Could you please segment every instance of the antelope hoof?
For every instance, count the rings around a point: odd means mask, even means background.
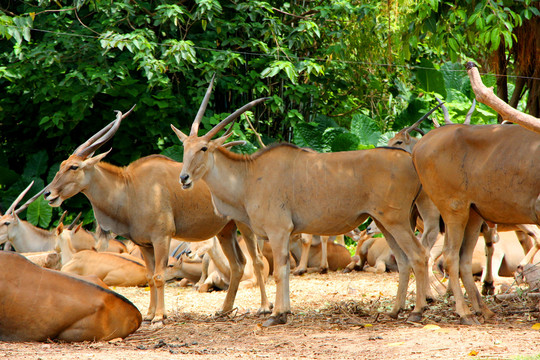
[[[286,324],[287,322],[287,313],[282,313],[275,316],[271,316],[263,323],[263,327],[269,327],[277,325]]]
[[[496,317],[496,313],[488,309],[484,309],[482,312],[482,317],[483,315],[484,320],[488,320],[492,319]]]
[[[145,317],[144,315],[143,322],[148,323],[153,321],[154,317],[154,315],[152,314],[147,314]]]
[[[298,269],[293,271],[293,275],[300,276],[306,273],[308,271],[305,269]]]
[[[259,316],[269,314],[272,312],[273,307],[273,303],[270,303],[268,307],[260,307],[257,312],[258,317]]]
[[[319,271],[320,274],[327,274],[328,272],[328,268],[320,268]]]
[[[154,330],[159,329],[164,327],[163,319],[158,321],[152,321],[149,328],[151,329],[149,330]]]
[[[210,290],[210,285],[205,283],[201,284],[203,285],[200,285],[197,291],[200,293],[202,293],[209,292]]]
[[[258,316],[270,314],[272,311],[272,309],[270,308],[259,308],[256,314]]]
[[[232,314],[234,309],[230,309],[232,310],[226,310],[228,311],[222,310],[216,311],[216,312],[213,317],[215,319],[222,319],[226,320],[229,316],[231,314]]]
[[[412,312],[409,316],[407,320],[408,322],[419,323],[422,321],[422,313],[418,312]]]
[[[495,291],[495,289],[493,283],[494,282],[484,282],[482,288],[482,295],[494,295]]]
[[[348,273],[352,272],[352,269],[347,267],[343,269],[342,272],[343,273]]]
[[[392,311],[387,313],[387,315],[394,319],[398,319],[398,316],[400,311],[399,308],[396,312],[396,310],[392,310]]]
[[[465,315],[467,316],[462,316],[460,319],[460,323],[463,325],[480,325],[480,322],[472,315]]]

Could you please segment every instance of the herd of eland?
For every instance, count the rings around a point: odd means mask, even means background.
[[[51,338],[66,341],[107,340],[126,337],[138,329],[143,320],[160,327],[167,316],[164,287],[167,280],[178,277],[195,284],[200,291],[207,291],[211,286],[228,290],[218,315],[232,311],[237,291],[246,286],[260,287],[260,315],[270,314],[263,326],[284,325],[291,310],[289,280],[293,248],[298,248],[300,263],[294,273],[305,273],[311,246],[318,245],[317,263],[321,270],[341,268],[349,272],[370,263],[376,271],[399,269],[397,296],[389,315],[395,318],[403,311],[412,271],[416,285],[415,306],[406,319],[419,323],[432,295],[434,246],[438,238],[455,301],[455,309],[463,324],[479,324],[478,313],[486,320],[494,316],[483,300],[473,278],[473,253],[481,231],[489,244],[493,243],[488,231],[498,225],[534,238],[518,268],[528,267],[540,247],[538,228],[526,224],[540,225],[540,120],[510,108],[482,84],[477,68],[469,62],[467,69],[477,99],[496,110],[505,120],[519,124],[480,125],[446,123],[424,135],[418,126],[425,117],[396,135],[388,147],[332,153],[319,153],[286,143],[266,147],[251,155],[241,155],[227,150],[240,142],[228,142],[232,128],[216,136],[244,112],[264,102],[265,98],[254,100],[228,116],[204,135],[199,135],[199,127],[212,93],[213,77],[188,135],[170,124],[184,147],[183,164],[159,155],[147,156],[121,168],[102,161],[108,152],[94,156],[95,151],[113,137],[127,113],[117,112],[116,119],[78,147],[61,165],[52,182],[19,209],[15,209],[30,187],[20,195],[0,219],[0,242],[10,241],[18,252],[57,252],[58,270],[41,267],[15,252],[0,251],[0,261],[4,268],[17,269],[1,275],[0,341],[43,341]],[[55,208],[78,193],[83,193],[92,206],[99,234],[88,235],[75,221],[67,227],[60,223],[54,231],[47,232],[19,219],[18,214],[41,194]],[[149,285],[150,303],[145,316],[126,298],[112,291],[108,286],[144,286]],[[351,259],[349,252],[334,248],[325,237],[345,234],[359,239],[356,256]],[[137,245],[141,258],[114,244],[111,234],[123,236]],[[174,241],[196,242],[189,257],[184,250],[172,260]],[[386,241],[376,239],[366,230],[358,234],[358,227],[369,218]],[[271,273],[277,286],[273,305],[266,296],[265,281]],[[469,309],[460,286],[461,279],[475,314]],[[409,135],[412,129],[422,133],[420,140]],[[105,244],[103,251],[96,251],[95,243]],[[270,258],[263,256],[263,247],[271,254]],[[27,309],[34,308],[29,320]]]

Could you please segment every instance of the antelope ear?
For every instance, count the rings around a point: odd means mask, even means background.
[[[83,161],[84,166],[93,166],[97,163],[101,161],[105,156],[109,154],[112,149],[112,147],[110,150],[106,152],[93,157],[87,159]]]
[[[171,124],[170,126],[182,143],[189,137],[186,135],[178,129],[173,125]]]
[[[63,231],[63,223],[59,223],[59,224],[56,228],[56,235],[60,235]]]

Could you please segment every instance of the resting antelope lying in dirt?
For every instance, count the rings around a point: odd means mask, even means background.
[[[188,241],[202,241],[217,235],[232,269],[229,289],[221,311],[226,312],[232,310],[234,301],[245,263],[245,259],[236,240],[236,224],[215,213],[208,188],[204,182],[199,182],[193,192],[184,192],[177,179],[183,165],[161,155],[153,155],[142,158],[123,168],[108,164],[101,161],[108,153],[92,156],[97,149],[114,135],[123,120],[131,111],[123,115],[119,111],[116,119],[80,146],[75,151],[67,160],[63,161],[51,184],[47,186],[45,197],[51,206],[60,206],[63,201],[81,192],[90,200],[96,220],[102,229],[130,239],[141,248],[147,270],[147,279],[150,289],[150,305],[145,320],[160,324],[166,315],[164,297],[164,275],[168,262],[169,247],[171,238],[176,237]],[[256,241],[247,227],[238,224],[246,239],[250,255],[254,260],[258,278],[262,279],[262,255],[257,250]],[[263,280],[261,281],[261,312],[269,312],[271,306],[266,296]]]
[[[138,329],[142,320],[141,314],[135,306],[122,296],[92,283],[56,271],[42,268],[32,263],[19,254],[7,252],[0,252],[0,263],[3,269],[10,269],[0,274],[0,341],[44,341],[51,339],[66,341],[104,341],[116,338],[124,338]]]
[[[471,267],[472,255],[483,221],[493,224],[540,224],[540,119],[536,119],[537,128],[535,132],[518,125],[451,125],[432,130],[417,143],[412,152],[413,160],[424,190],[439,209],[446,226],[444,254],[449,274],[450,283],[456,302],[456,312],[460,315],[462,323],[473,324],[478,322],[466,305],[459,283],[461,277],[474,310],[481,313],[487,320],[495,315],[484,303],[474,283]],[[479,101],[479,89],[481,81],[477,68],[468,63],[468,70],[472,85]],[[522,113],[516,115],[504,108],[502,112],[496,108],[506,121],[520,121]],[[496,97],[490,90],[490,97]]]
[[[471,266],[473,275],[481,277],[481,281],[485,282],[484,277],[491,276],[490,282],[492,285],[493,291],[489,294],[495,294],[495,285],[503,287],[510,285],[517,273],[521,261],[527,252],[526,250],[532,248],[533,240],[522,232],[511,229],[503,231],[498,231],[495,227],[494,232],[495,242],[489,245],[482,242],[477,242],[473,252]],[[442,272],[446,271],[442,256],[435,260],[437,265]],[[443,241],[438,240],[434,246],[434,250],[443,249]],[[537,264],[540,259],[537,255],[532,261]],[[490,258],[491,262],[486,262],[486,257]],[[505,279],[505,277],[513,279]]]
[[[345,274],[354,270],[373,272],[376,273],[382,273],[388,271],[398,271],[396,260],[392,252],[385,239],[380,237],[376,238],[372,236],[381,232],[376,226],[371,226],[360,232],[357,240],[358,242],[355,253],[350,262],[343,271]]]
[[[76,252],[72,245],[72,239],[81,228],[80,224],[74,229],[65,229],[61,223],[56,229],[56,250],[61,254],[62,272],[84,276],[95,275],[104,282],[107,286],[145,286],[147,283],[147,270],[142,260],[136,258],[126,253],[103,252],[99,252],[95,250],[83,250]]]
[[[198,292],[207,292],[211,289],[225,290],[229,288],[230,268],[224,253],[220,245],[215,237],[204,242],[198,243],[191,249],[199,256],[203,256],[203,260],[200,263],[201,276],[195,281]],[[192,274],[196,268],[191,260],[180,260],[169,269],[168,273],[177,277],[186,277],[193,278]],[[258,285],[252,261],[248,257],[240,283],[239,288],[251,288]],[[269,265],[267,260],[263,257],[263,280],[266,281],[269,275]],[[247,248],[244,239],[239,237],[239,245],[244,255],[247,255]],[[204,262],[204,256],[208,256],[208,261]]]
[[[194,120],[189,137],[172,126],[184,146],[184,165],[180,174],[180,180],[184,189],[192,189],[204,181],[210,189],[215,208],[222,215],[248,224],[259,238],[270,241],[274,258],[274,276],[277,288],[275,305],[272,315],[263,325],[268,326],[286,322],[290,308],[289,285],[289,241],[291,235],[299,233],[330,235],[343,234],[355,228],[370,216],[374,218],[393,250],[400,268],[398,296],[391,315],[395,317],[404,306],[411,267],[414,271],[417,286],[416,305],[409,318],[414,321],[420,320],[423,308],[427,305],[425,297],[427,285],[427,253],[413,233],[410,223],[411,209],[420,189],[420,185],[409,154],[403,150],[382,148],[368,150],[321,154],[304,150],[290,144],[284,144],[264,149],[249,157],[228,152],[223,146],[230,133],[212,141],[215,135],[242,113],[265,99],[260,99],[250,103],[233,113],[203,136],[197,136],[200,118]],[[204,112],[208,101],[206,97],[199,112]],[[212,86],[212,80],[207,93],[209,97]]]
[[[325,236],[305,234],[294,235],[291,240],[290,247],[291,253],[298,262],[297,266],[293,271],[293,275],[301,275],[307,272],[308,268],[317,268],[319,273],[326,273],[329,271],[336,271],[345,268],[351,259],[350,253],[345,246],[330,241],[331,236]]]
[[[126,245],[112,236],[111,232],[106,232],[101,229],[99,225],[97,227],[96,232],[89,231],[81,227],[82,223],[78,227],[77,231],[72,232],[71,240],[74,248],[77,251],[76,243],[83,241],[86,243],[94,242],[94,247],[96,251],[104,252],[127,253],[128,251]],[[75,223],[79,220],[81,214],[80,212],[73,222],[67,229],[71,230],[75,227]]]

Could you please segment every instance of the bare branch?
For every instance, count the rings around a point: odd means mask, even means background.
[[[266,146],[263,142],[260,135],[255,129],[253,125],[246,114],[244,114],[245,118],[249,125],[251,129],[255,134],[256,137],[258,141],[261,146],[261,148],[266,148]]]
[[[537,133],[540,133],[540,119],[530,115],[523,113],[512,107],[496,96],[491,88],[487,88],[482,81],[478,69],[474,63],[468,62],[466,65],[472,88],[476,96],[476,99],[481,102],[490,107],[502,116],[503,119],[520,125],[528,129]]]

